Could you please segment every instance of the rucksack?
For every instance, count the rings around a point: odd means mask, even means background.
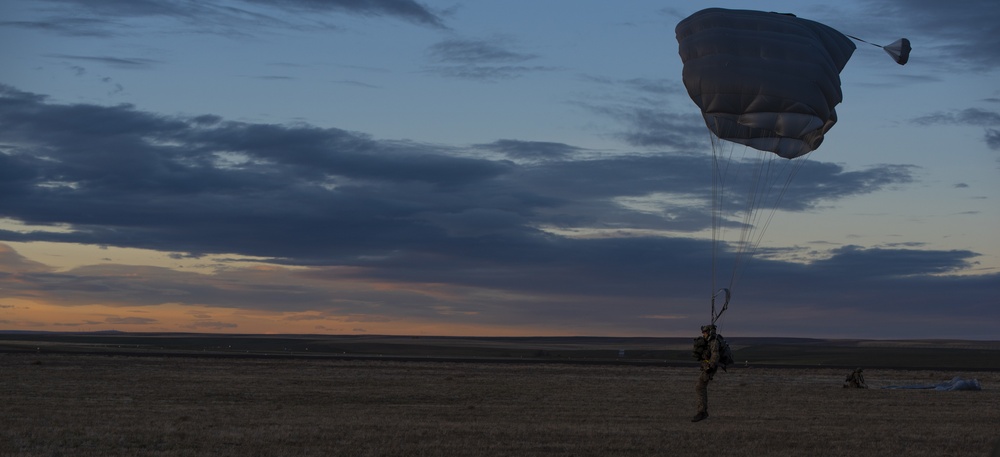
[[[720,355],[718,364],[722,367],[725,372],[727,367],[735,363],[732,350],[730,346],[726,340],[720,335],[715,336],[719,340],[720,346]]]
[[[725,371],[727,367],[735,363],[732,350],[728,343],[721,334],[716,334],[715,338],[718,340],[720,353],[718,364]],[[697,360],[704,360],[708,358],[709,346],[709,342],[703,337],[699,337],[694,340],[693,357]]]

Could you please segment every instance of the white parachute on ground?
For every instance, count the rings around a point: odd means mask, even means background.
[[[916,385],[894,386],[886,386],[882,389],[923,389],[941,391],[979,391],[983,389],[978,379],[967,379],[955,376],[951,380],[931,385]]]

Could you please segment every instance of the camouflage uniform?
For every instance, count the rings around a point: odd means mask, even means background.
[[[858,368],[847,377],[843,386],[845,388],[868,388],[864,380],[862,368]]]
[[[708,333],[708,338],[702,337],[696,340],[695,346],[701,362],[701,372],[696,385],[695,390],[698,396],[698,407],[696,416],[692,419],[693,423],[699,421],[708,417],[708,403],[707,388],[708,384],[713,378],[717,370],[721,351],[719,342],[716,336],[716,329],[714,325],[702,326],[702,334]]]

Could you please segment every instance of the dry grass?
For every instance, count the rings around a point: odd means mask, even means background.
[[[910,456],[987,455],[1000,433],[1000,372],[960,373],[981,380],[982,392],[948,392],[839,388],[846,371],[828,369],[739,369],[719,374],[710,389],[711,419],[693,424],[695,370],[690,368],[540,364],[503,364],[129,357],[113,356],[0,354],[0,456],[264,456],[289,455],[346,456],[651,456],[655,455],[792,456],[906,455]],[[955,376],[951,372],[867,370],[869,385],[936,383]]]

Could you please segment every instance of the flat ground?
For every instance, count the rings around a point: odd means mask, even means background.
[[[865,369],[870,390],[840,388],[847,371],[842,368],[735,368],[718,375],[710,388],[711,418],[693,424],[695,367],[681,367],[539,363],[523,364],[301,359],[173,357],[76,354],[0,353],[0,456],[279,456],[697,456],[843,456],[890,455],[923,456],[988,456],[1000,436],[1000,372]],[[957,376],[980,379],[983,391],[879,390],[884,385],[935,384]]]

